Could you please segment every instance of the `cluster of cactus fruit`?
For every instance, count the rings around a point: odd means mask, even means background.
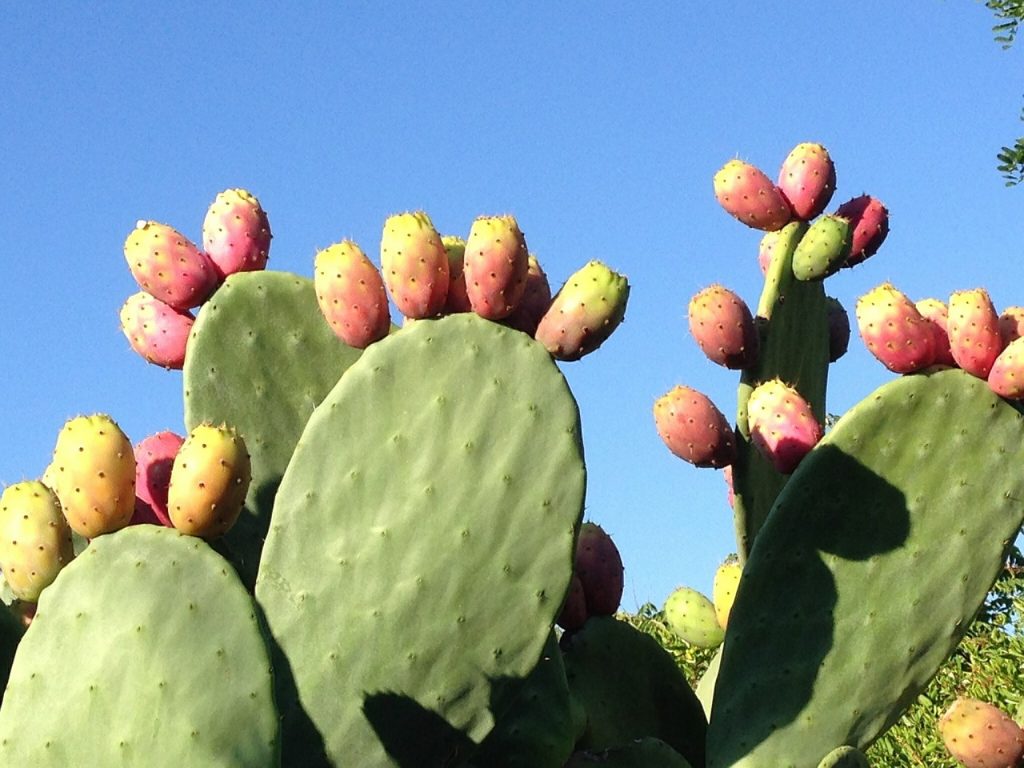
[[[732,160],[715,177],[715,194],[729,214],[764,233],[758,255],[766,282],[756,313],[721,284],[700,291],[689,304],[690,331],[710,360],[741,375],[734,423],[699,391],[680,385],[654,403],[656,429],[675,456],[728,474],[738,550],[715,574],[714,601],[681,587],[665,603],[666,618],[686,641],[720,650],[695,691],[659,643],[616,616],[623,590],[623,560],[607,532],[583,518],[586,474],[578,409],[557,363],[579,360],[605,342],[625,317],[628,280],[597,260],[584,265],[555,293],[513,216],[479,217],[465,238],[439,233],[425,212],[398,213],[384,221],[378,266],[350,239],[316,252],[312,279],[266,269],[271,237],[267,214],[244,189],[219,194],[204,220],[202,250],[170,226],[142,221],[125,242],[125,256],[140,289],[120,310],[130,347],[150,363],[182,371],[186,436],[164,430],[133,445],[110,416],[100,414],[68,420],[43,478],[10,485],[0,501],[0,559],[9,610],[0,609],[0,670],[9,677],[0,705],[0,757],[9,765],[123,765],[678,766],[682,768],[863,766],[866,747],[897,719],[964,635],[1024,518],[1024,480],[1007,470],[1024,458],[1024,417],[1015,404],[1017,316],[953,294],[944,325],[930,304],[915,315],[885,286],[858,304],[858,329],[871,350],[902,377],[883,386],[824,432],[826,374],[849,343],[850,323],[842,304],[824,294],[824,280],[876,253],[888,229],[887,210],[875,197],[860,196],[825,215],[836,184],[835,168],[824,146],[802,143],[785,159],[777,184],[752,165]],[[941,724],[949,747],[966,766],[1016,765],[1022,735],[981,703],[960,702]]]

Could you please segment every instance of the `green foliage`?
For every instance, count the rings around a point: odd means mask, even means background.
[[[1024,21],[1024,0],[988,0],[985,7],[994,12],[998,23],[992,27],[996,43],[1000,43],[1004,49],[1008,48],[1014,43],[1022,21]],[[1013,186],[1024,181],[1024,136],[1017,139],[1013,146],[1004,146],[997,155],[998,164],[997,168],[1003,175],[1007,186]],[[1024,110],[1020,116],[1024,122]]]

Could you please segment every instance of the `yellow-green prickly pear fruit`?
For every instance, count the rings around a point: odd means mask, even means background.
[[[60,501],[65,516],[72,530],[84,537],[91,538],[123,528],[128,524],[134,511],[136,467],[132,443],[115,421],[106,413],[75,417],[66,422],[58,436],[51,463],[44,474]]]
[[[705,648],[714,648],[721,644],[724,639],[724,632],[717,621],[712,601],[697,590],[686,587],[678,587],[667,598],[664,608],[666,621],[672,631],[690,645]]]
[[[251,479],[251,461],[243,438],[229,425],[198,424],[189,434],[176,455],[172,468],[168,496],[168,512],[174,527],[186,534],[207,538],[215,538],[224,534],[236,523],[242,509]]]
[[[63,514],[57,495],[41,481],[33,480],[16,483],[7,487],[0,496],[0,568],[12,592],[19,600],[35,602],[41,593],[56,577],[59,572],[73,557],[73,549],[71,531]]]
[[[727,629],[728,618],[734,601],[741,573],[741,566],[736,556],[730,556],[717,569],[713,580],[712,597],[717,621],[722,629]]]

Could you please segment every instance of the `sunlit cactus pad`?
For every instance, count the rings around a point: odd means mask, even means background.
[[[467,740],[478,743],[493,727],[492,697],[498,684],[511,686],[535,667],[570,582],[576,529],[582,517],[585,477],[577,406],[561,374],[547,352],[529,336],[469,314],[416,322],[368,348],[312,415],[281,484],[255,590],[273,634],[287,657],[301,704],[281,692],[285,749],[301,765],[316,764],[302,727],[304,708],[334,765],[392,765],[389,755],[417,733],[436,754],[422,754],[423,765],[442,764]]]
[[[241,519],[226,536],[232,559],[248,585],[253,585],[275,493],[295,445],[314,407],[325,397],[345,369],[358,358],[360,351],[346,346],[334,334],[318,308],[312,280],[284,272],[261,271],[240,273],[229,277],[199,313],[189,343],[183,375],[186,426],[190,430],[204,421],[230,424],[242,435],[252,460],[252,479]]]
[[[838,743],[864,748],[899,717],[954,649],[984,598],[1024,517],[1024,473],[1009,470],[1024,465],[1024,416],[988,389],[985,381],[953,368],[891,380],[850,410],[804,460],[779,497],[747,561],[730,618],[708,734],[708,768],[815,765]]]
[[[18,649],[0,714],[0,764],[38,768],[76,766],[276,766],[279,758],[278,722],[274,702],[270,661],[252,601],[231,566],[200,540],[163,527],[140,525],[95,539],[82,555],[68,565],[42,594],[36,615]]]

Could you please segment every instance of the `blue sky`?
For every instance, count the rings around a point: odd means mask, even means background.
[[[871,0],[857,3],[645,3],[628,12],[621,3],[297,3],[293,4],[125,3],[0,4],[0,315],[0,484],[40,475],[62,423],[78,413],[108,412],[135,442],[160,429],[183,430],[180,374],[149,366],[131,352],[118,327],[117,310],[135,287],[122,255],[123,240],[139,218],[162,220],[198,241],[204,210],[221,189],[242,186],[258,195],[275,231],[269,267],[311,277],[315,250],[349,236],[375,257],[384,218],[399,210],[424,209],[443,233],[466,234],[475,215],[513,212],[555,286],[593,257],[630,276],[632,291],[626,323],[598,353],[563,368],[580,405],[589,473],[587,515],[612,533],[626,563],[625,609],[663,600],[680,583],[709,591],[715,565],[735,547],[721,473],[693,468],[668,454],[653,428],[653,401],[678,382],[702,389],[731,417],[738,375],[707,363],[686,330],[686,303],[699,288],[720,281],[755,305],[761,284],[756,258],[759,236],[722,213],[712,195],[712,174],[736,155],[775,175],[788,150],[801,141],[823,142],[837,163],[837,203],[868,191],[889,205],[892,231],[881,251],[864,265],[830,278],[827,289],[852,311],[857,296],[887,279],[916,299],[987,286],[998,308],[1024,303],[1024,189],[1006,189],[994,167],[996,150],[1019,136],[1024,83],[1021,49],[1002,50],[991,38],[992,17],[981,2],[955,0],[900,3]],[[829,410],[839,414],[890,377],[856,339],[830,373]]]

